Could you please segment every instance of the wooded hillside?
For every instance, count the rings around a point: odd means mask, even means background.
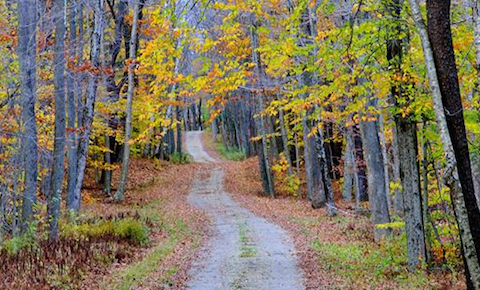
[[[133,190],[127,185],[139,158],[151,160],[149,165],[170,170],[169,164],[182,164],[194,161],[185,151],[185,131],[207,131],[221,157],[232,160],[255,158],[264,196],[309,202],[304,211],[325,208],[326,217],[368,216],[374,245],[388,241],[401,244],[408,263],[398,266],[411,273],[438,271],[465,272],[466,288],[480,290],[480,0],[344,0],[231,0],[225,1],[149,0],[0,0],[0,259],[39,256],[36,247],[48,253],[56,246],[89,255],[85,245],[111,239],[119,243],[144,244],[153,225],[144,216],[132,213],[138,208],[126,206],[127,213],[100,218],[85,217],[84,203],[106,202],[107,206],[129,205]],[[17,267],[36,269],[42,263],[33,259]],[[44,289],[61,289],[47,281],[42,281]],[[25,278],[18,290],[36,279]]]

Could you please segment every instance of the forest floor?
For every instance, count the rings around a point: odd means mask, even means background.
[[[407,272],[405,241],[397,230],[395,238],[379,244],[374,243],[372,225],[368,216],[356,214],[354,203],[340,200],[339,186],[334,183],[336,202],[340,213],[334,217],[328,217],[325,209],[313,209],[307,200],[290,196],[278,188],[276,198],[272,199],[263,193],[257,158],[252,158],[241,161],[228,161],[219,152],[209,133],[204,133],[203,142],[207,152],[218,160],[222,160],[221,167],[225,174],[225,189],[237,203],[256,215],[262,217],[284,229],[293,240],[300,267],[303,273],[304,289],[309,290],[332,289],[424,289],[455,290],[465,289],[463,274],[451,267],[429,271],[423,270],[413,273]],[[369,204],[363,204],[364,208]]]
[[[463,276],[453,269],[437,271],[410,273],[406,272],[405,242],[398,237],[380,244],[374,243],[369,217],[356,214],[352,203],[337,201],[340,212],[336,217],[327,217],[324,209],[314,210],[307,201],[289,196],[281,191],[275,199],[263,195],[256,158],[239,161],[230,161],[219,153],[217,144],[212,141],[208,133],[191,132],[186,135],[185,150],[191,154],[192,163],[184,165],[175,165],[165,162],[153,162],[149,160],[134,160],[130,173],[127,202],[119,204],[100,199],[93,189],[86,199],[85,214],[97,216],[135,210],[155,223],[152,228],[148,245],[134,250],[112,265],[91,271],[79,289],[139,289],[278,290],[301,289],[311,290],[336,289],[450,289],[455,290],[464,289]]]
[[[136,212],[153,223],[149,235],[149,241],[146,246],[133,249],[132,253],[127,253],[116,262],[105,269],[100,267],[97,271],[92,271],[83,281],[80,289],[118,290],[143,289],[185,289],[185,283],[188,279],[187,271],[200,248],[208,238],[209,232],[208,225],[210,219],[201,211],[188,204],[187,198],[196,172],[201,171],[203,166],[199,164],[177,165],[161,161],[155,163],[150,160],[134,159],[130,168],[129,179],[126,201],[122,203],[115,203],[108,200],[97,190],[92,189],[86,197],[84,211],[86,216],[102,216],[124,212]],[[118,179],[119,171],[114,171],[114,181]]]

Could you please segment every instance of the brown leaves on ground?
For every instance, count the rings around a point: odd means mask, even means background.
[[[326,209],[314,210],[306,200],[281,195],[274,199],[263,195],[257,159],[252,158],[242,162],[230,162],[222,164],[226,173],[225,184],[225,189],[241,204],[256,214],[274,222],[289,232],[294,241],[300,265],[304,272],[304,282],[307,290],[320,289],[414,289],[412,288],[403,288],[385,276],[389,273],[384,273],[385,277],[379,284],[371,285],[368,279],[358,279],[353,286],[348,284],[343,277],[334,271],[325,261],[321,261],[318,253],[314,248],[314,242],[317,238],[319,243],[331,245],[366,245],[374,251],[380,246],[374,243],[372,231],[372,226],[368,217],[355,214],[354,204],[349,202],[337,201],[340,212],[339,217],[327,218]],[[425,275],[425,289],[462,289],[463,284],[461,275],[442,272]]]
[[[93,215],[138,210],[145,206],[151,206],[151,210],[160,212],[162,224],[174,224],[180,222],[186,225],[186,234],[182,236],[180,241],[174,245],[173,250],[163,258],[154,271],[148,274],[134,289],[167,289],[164,279],[166,273],[172,269],[177,269],[174,274],[168,273],[168,289],[184,289],[185,282],[188,278],[187,272],[195,254],[204,240],[207,232],[208,218],[201,212],[189,205],[187,198],[195,173],[202,166],[193,164],[183,165],[173,165],[166,162],[137,159],[131,163],[125,202],[115,203],[106,198],[102,201],[90,203],[84,210]],[[119,282],[119,274],[134,262],[140,261],[153,251],[155,247],[161,245],[169,240],[170,236],[176,234],[166,228],[153,228],[147,248],[138,248],[135,254],[125,259],[120,263],[113,264],[106,272],[92,273],[83,283],[85,289],[105,289],[106,285],[114,285]],[[97,191],[92,194],[97,197],[103,194]],[[119,174],[115,172],[114,177]]]

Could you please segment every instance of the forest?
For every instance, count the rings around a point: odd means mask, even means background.
[[[195,290],[406,289],[480,289],[480,0],[4,0],[0,0],[0,289],[191,289]]]

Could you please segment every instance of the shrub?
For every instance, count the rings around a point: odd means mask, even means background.
[[[22,250],[29,247],[34,246],[36,243],[35,239],[29,234],[23,234],[23,235],[16,237],[11,238],[6,240],[3,245],[3,247],[7,252],[8,254],[12,256],[17,254]]]
[[[220,155],[224,158],[228,160],[235,161],[240,161],[245,159],[246,157],[243,151],[237,148],[231,147],[232,148],[227,148],[223,143],[219,142],[220,143],[216,143],[216,148]]]
[[[112,237],[117,238],[120,240],[127,240],[132,243],[144,245],[148,240],[148,229],[144,222],[130,217],[126,218],[110,220],[100,220],[78,224],[74,223],[66,223],[61,225],[61,233],[63,237],[75,239],[88,238],[105,238]]]
[[[141,221],[135,220],[131,218],[126,218],[128,219],[123,219],[116,222],[114,228],[114,234],[119,237],[127,239],[132,242],[139,244],[145,244],[148,240],[148,229]]]
[[[175,153],[169,156],[169,161],[174,164],[186,164],[190,163],[190,159],[188,154],[183,154]]]

